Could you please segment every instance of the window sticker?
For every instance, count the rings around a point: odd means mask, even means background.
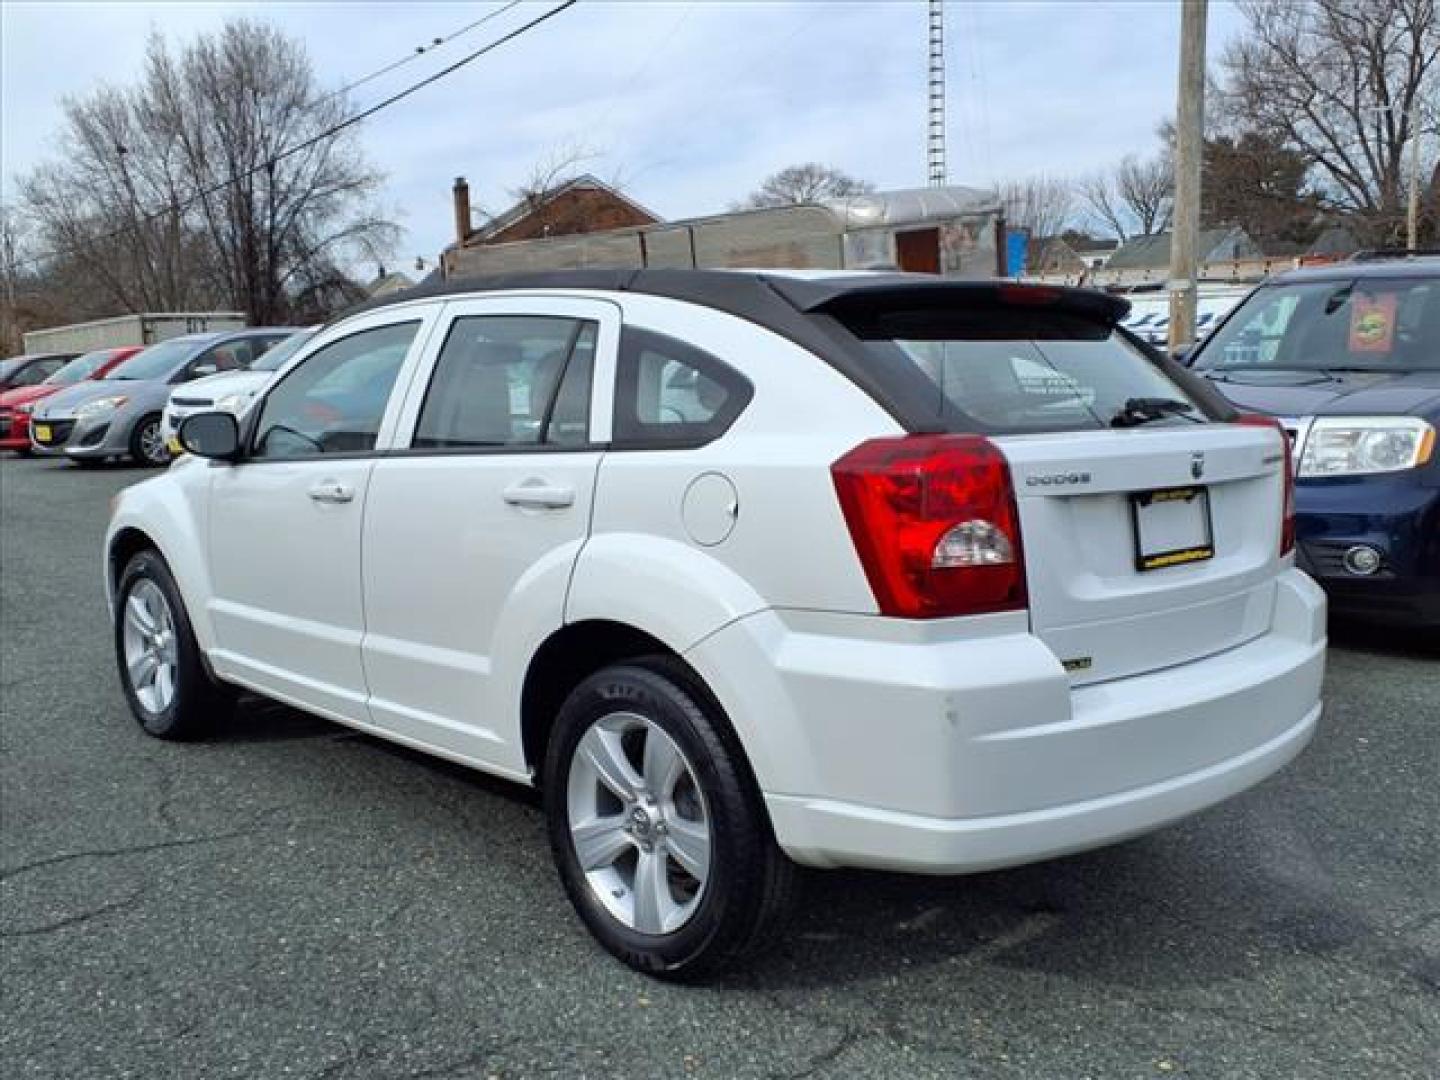
[[[1372,295],[1358,295],[1353,303],[1348,348],[1351,353],[1388,353],[1392,351],[1394,342],[1398,295],[1393,292]]]

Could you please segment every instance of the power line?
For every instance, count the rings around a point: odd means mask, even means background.
[[[348,93],[405,65],[413,62],[456,39],[499,17],[520,4],[523,0],[511,0],[499,8],[442,37],[432,39],[431,44],[417,46],[412,52],[340,88],[317,99],[312,105],[317,106]]]
[[[212,195],[261,172],[273,169],[278,163],[336,135],[462,68],[497,48],[521,36],[576,4],[580,0],[564,0],[559,5],[487,44],[467,54],[448,66],[335,124],[304,142],[277,152],[274,156],[247,170],[229,177],[197,192],[184,201],[147,214],[117,230],[88,239],[84,245],[73,245],[30,257],[17,264],[17,269],[79,251],[82,247],[118,238],[138,227],[168,214],[179,214]]]

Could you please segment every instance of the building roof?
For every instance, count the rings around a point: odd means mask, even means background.
[[[664,221],[661,217],[614,187],[605,183],[589,173],[584,173],[544,193],[541,204],[549,203],[567,192],[583,189],[600,190],[627,204],[637,212],[657,222]],[[503,231],[535,211],[536,207],[529,199],[522,199],[507,210],[491,219],[482,226],[471,231],[467,237],[467,242],[481,242]]]
[[[1165,267],[1169,265],[1172,233],[1165,232],[1146,236],[1138,236],[1128,240],[1116,250],[1106,265],[1106,270],[1138,269],[1152,267]],[[1201,230],[1197,246],[1197,259],[1202,262],[1227,239],[1239,231],[1234,225]]]

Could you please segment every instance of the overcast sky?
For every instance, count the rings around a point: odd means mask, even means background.
[[[366,122],[360,136],[372,160],[389,176],[384,200],[406,231],[392,265],[411,270],[417,254],[430,261],[451,238],[450,185],[457,174],[469,178],[475,203],[498,212],[535,162],[573,145],[597,154],[586,167],[604,180],[620,179],[633,197],[667,219],[722,211],[780,166],[807,160],[825,161],[886,189],[925,183],[926,3],[916,0],[587,1]],[[1074,174],[1099,168],[1130,152],[1153,152],[1156,126],[1174,107],[1180,6],[1172,0],[977,3],[951,0],[946,5],[950,182],[980,185],[1040,171]],[[7,199],[15,176],[46,157],[61,120],[60,100],[106,82],[129,83],[138,74],[147,36],[155,28],[178,42],[240,13],[267,18],[305,43],[324,86],[342,86],[502,6],[499,2],[69,3],[0,2],[0,170]],[[356,107],[373,103],[554,5],[528,2],[355,92]],[[1238,28],[1239,17],[1228,1],[1211,3],[1209,49],[1212,59]]]

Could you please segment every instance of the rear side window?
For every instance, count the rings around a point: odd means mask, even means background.
[[[1199,423],[1207,418],[1200,404],[1113,327],[1070,313],[991,308],[963,310],[925,310],[872,313],[842,321],[863,343],[880,381],[917,383],[923,392],[909,395],[922,403],[926,414],[942,430],[996,434],[1054,432],[1120,426],[1133,419],[1137,401],[1149,408],[1163,401],[1156,423]]]
[[[411,443],[413,448],[454,450],[547,444],[583,445],[588,442],[589,387],[598,326],[592,321],[550,316],[506,316],[464,316],[454,320],[436,364]]]
[[[613,435],[616,446],[635,448],[698,446],[723,434],[748,403],[754,391],[748,380],[712,355],[669,336],[629,326],[623,331],[617,372]]]

